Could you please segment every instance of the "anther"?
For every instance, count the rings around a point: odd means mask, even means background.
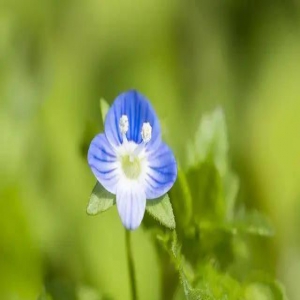
[[[128,117],[126,115],[122,115],[119,122],[119,126],[121,134],[124,135],[126,134],[129,128],[129,124]]]
[[[152,128],[149,122],[145,122],[147,123],[143,123],[142,128],[141,134],[143,142],[146,143],[147,143],[151,140],[152,134]]]
[[[129,124],[128,117],[126,115],[122,115],[119,121],[119,126],[123,141],[124,145],[125,144],[127,143],[127,139],[126,134],[129,128]]]

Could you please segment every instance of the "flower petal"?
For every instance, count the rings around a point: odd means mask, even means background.
[[[118,211],[123,224],[127,229],[132,230],[136,229],[140,225],[144,215],[146,206],[146,196],[144,191],[141,185],[137,182],[132,181],[128,180],[122,180],[122,182],[118,184],[117,192],[116,197],[116,202]]]
[[[177,166],[176,161],[172,152],[166,144],[161,143],[159,147],[156,151],[151,151],[148,155],[148,164],[145,176],[145,186],[144,186],[147,199],[154,199],[159,197],[163,195],[168,192],[173,185],[176,179],[177,175]]]
[[[111,146],[104,134],[98,134],[92,141],[89,148],[88,153],[88,162],[91,169],[97,179],[107,191],[116,194],[117,184],[120,178],[120,169],[114,149]]]
[[[146,97],[134,90],[130,90],[130,91],[120,94],[115,100],[108,112],[105,121],[105,133],[108,140],[114,148],[122,143],[122,136],[119,127],[119,122],[122,115],[126,115],[128,117],[129,125],[129,129],[126,135],[129,141],[133,141],[138,144],[142,142],[141,132],[143,123],[149,122],[152,127],[152,137],[147,146],[153,148],[157,147],[161,139],[161,132],[159,122],[154,110]]]

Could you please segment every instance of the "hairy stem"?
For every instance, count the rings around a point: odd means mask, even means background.
[[[136,280],[134,266],[132,251],[131,244],[131,231],[125,229],[125,233],[127,256],[129,272],[130,281],[131,289],[132,300],[136,300],[138,299],[137,297]]]

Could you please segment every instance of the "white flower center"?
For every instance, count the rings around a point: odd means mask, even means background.
[[[131,157],[130,155],[126,155],[122,157],[121,165],[122,163],[122,169],[126,177],[130,179],[135,179],[139,178],[141,171],[141,163],[139,158],[137,157]]]
[[[122,142],[118,149],[119,159],[120,165],[122,172],[127,179],[134,180],[138,180],[142,175],[147,165],[147,162],[145,158],[145,145],[151,140],[152,134],[152,128],[149,122],[143,123],[141,131],[142,142],[139,145],[132,141],[128,141],[126,135],[129,129],[129,121],[127,115],[122,115],[119,121],[119,126],[123,141]]]

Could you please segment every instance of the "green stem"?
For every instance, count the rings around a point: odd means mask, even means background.
[[[134,266],[133,259],[132,251],[131,246],[131,231],[125,229],[125,233],[127,256],[129,272],[130,282],[131,288],[132,300],[138,300],[137,295],[136,282]]]

